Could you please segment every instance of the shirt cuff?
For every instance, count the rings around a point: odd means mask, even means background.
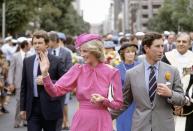
[[[167,98],[167,101],[172,104],[173,104],[173,98],[172,100],[173,95],[173,91],[172,90],[172,95],[171,96]]]
[[[42,74],[43,79],[48,77],[49,76],[49,72],[48,74],[44,76]]]
[[[186,106],[190,106],[191,104],[191,98],[190,98],[186,96],[185,97],[185,104]]]
[[[103,101],[103,105],[107,107],[109,107],[107,106],[111,103],[110,102],[106,97]]]

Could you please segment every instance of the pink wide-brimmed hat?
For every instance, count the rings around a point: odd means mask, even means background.
[[[94,40],[100,40],[101,42],[102,38],[100,35],[96,34],[83,34],[79,35],[76,39],[75,44],[75,46],[77,49],[81,47],[80,46],[89,41]]]

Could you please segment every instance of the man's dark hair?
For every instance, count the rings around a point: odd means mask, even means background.
[[[146,33],[142,41],[142,49],[144,53],[146,53],[144,49],[145,44],[148,48],[149,47],[154,43],[152,42],[157,39],[162,39],[163,38],[161,34],[156,32],[148,32],[150,33]]]
[[[57,33],[53,31],[52,31],[48,33],[49,39],[50,40],[58,43],[59,42],[59,38]]]
[[[47,32],[43,30],[39,30],[39,31],[34,32],[32,39],[32,45],[33,43],[33,38],[38,38],[36,39],[43,38],[46,44],[50,43],[49,42],[48,32],[47,34]]]
[[[128,41],[130,40],[125,37],[124,37],[120,39],[120,44],[123,44],[123,42],[130,42]]]
[[[19,44],[20,48],[23,49],[29,44],[28,41],[24,41],[20,43]]]

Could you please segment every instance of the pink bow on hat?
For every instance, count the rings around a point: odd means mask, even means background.
[[[89,41],[94,40],[102,40],[102,37],[100,35],[96,34],[83,34],[79,35],[76,39],[75,44],[75,46],[77,49],[80,48],[81,45]]]

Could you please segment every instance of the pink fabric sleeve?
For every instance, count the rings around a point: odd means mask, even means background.
[[[68,92],[72,91],[75,87],[76,89],[77,84],[77,80],[79,75],[81,71],[81,65],[79,64],[77,64],[72,67],[71,67],[69,71],[65,74],[54,84],[53,84],[52,80],[51,80],[49,75],[43,78],[43,81],[44,87],[46,91],[50,96],[54,97],[61,96],[67,93]]]
[[[122,87],[120,74],[117,69],[114,74],[111,82],[113,86],[114,97],[113,95],[114,100],[110,102],[106,97],[104,101],[103,100],[103,105],[104,105],[112,109],[121,109],[121,108],[123,104],[123,100],[122,89]]]

